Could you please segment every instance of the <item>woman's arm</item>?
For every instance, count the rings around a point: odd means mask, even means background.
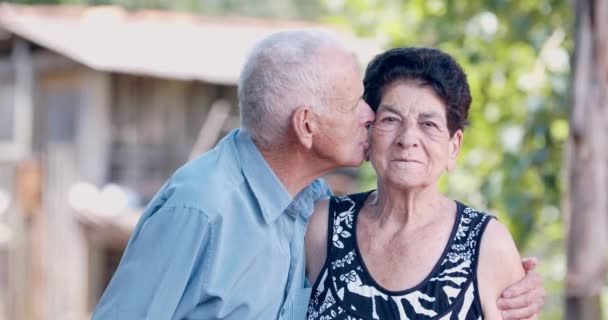
[[[316,201],[313,213],[309,219],[305,237],[305,249],[306,271],[306,277],[312,286],[313,286],[326,260],[327,248],[329,199],[327,199]]]
[[[521,262],[520,256],[511,235],[504,225],[493,218],[488,224],[482,238],[477,273],[479,288],[479,294],[484,312],[484,318],[491,320],[502,320],[501,310],[498,307],[496,302],[505,288],[523,278],[525,274]]]

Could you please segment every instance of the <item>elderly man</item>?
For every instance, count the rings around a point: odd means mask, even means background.
[[[331,191],[319,177],[334,168],[361,165],[367,146],[367,127],[374,118],[373,112],[361,98],[363,89],[358,67],[351,53],[327,32],[316,30],[301,30],[275,34],[265,39],[253,50],[242,72],[238,89],[242,118],[242,128],[232,131],[212,150],[177,170],[149,204],[132,235],[120,264],[93,315],[93,320],[114,319],[304,319],[311,287],[305,281],[303,245],[307,221],[316,200],[330,195]],[[538,283],[538,276],[530,276],[512,288],[518,295],[506,301],[521,318],[533,316],[542,303],[542,288]]]

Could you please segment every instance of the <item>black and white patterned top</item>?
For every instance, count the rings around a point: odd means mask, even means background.
[[[331,198],[329,208],[329,224],[326,261],[312,289],[312,296],[308,307],[307,320],[316,320],[403,319],[474,320],[483,319],[483,315],[476,276],[476,269],[479,246],[483,231],[492,216],[475,210],[457,202],[457,214],[449,241],[439,261],[425,279],[413,288],[400,291],[390,291],[377,284],[366,269],[357,245],[355,232],[358,214],[366,198],[371,192]]]

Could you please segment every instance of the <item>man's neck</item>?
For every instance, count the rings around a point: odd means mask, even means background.
[[[284,147],[279,150],[264,150],[260,149],[260,153],[288,192],[293,198],[303,189],[329,170],[322,170],[321,167],[304,152],[295,148]]]

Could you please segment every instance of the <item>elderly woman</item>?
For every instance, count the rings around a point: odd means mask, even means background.
[[[424,48],[397,48],[379,55],[368,66],[364,81],[364,99],[376,113],[376,118],[369,130],[369,159],[377,174],[377,190],[330,199],[317,204],[310,220],[306,241],[307,278],[313,284],[311,300],[308,309],[308,319],[502,319],[496,302],[504,289],[524,276],[518,251],[508,230],[493,217],[443,195],[438,191],[437,184],[442,174],[454,168],[459,154],[471,99],[465,73],[450,56],[436,49]]]

